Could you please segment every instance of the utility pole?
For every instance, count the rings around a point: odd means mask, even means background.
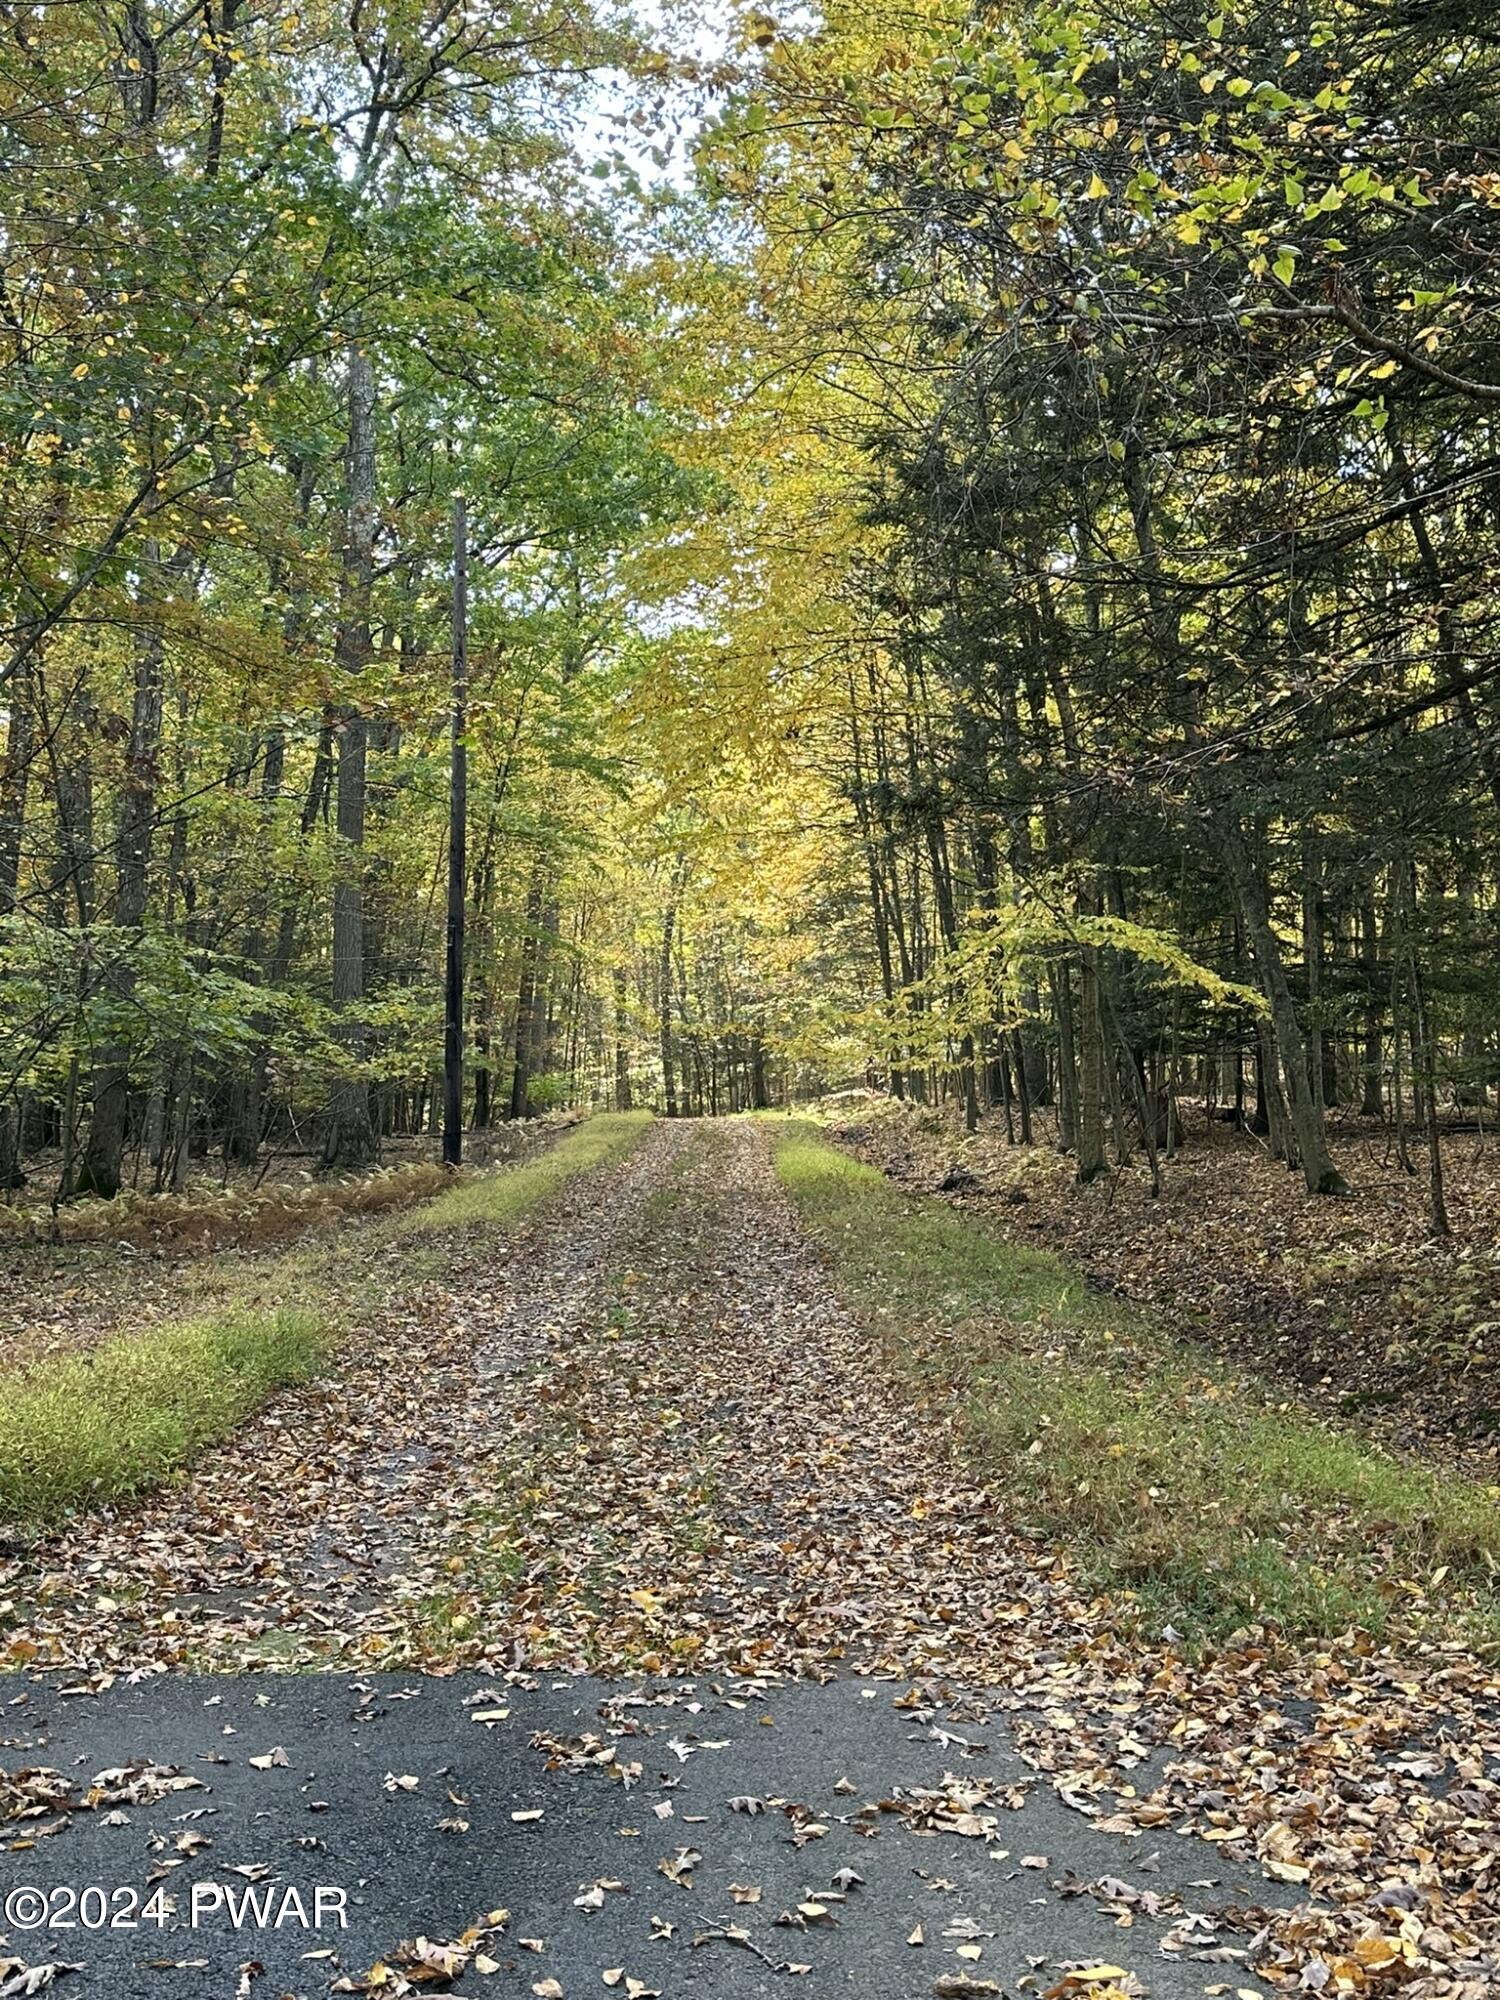
[[[467,557],[466,502],[460,494],[454,501],[452,644],[450,742],[450,812],[446,928],[443,1161],[447,1167],[458,1167],[462,1158],[463,1094],[463,1007],[466,876],[467,763],[465,734],[467,695]]]

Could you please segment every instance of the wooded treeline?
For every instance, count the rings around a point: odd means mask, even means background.
[[[1204,1113],[1238,1122],[1322,1192],[1341,1187],[1335,1113],[1382,1120],[1444,1227],[1440,1129],[1485,1119],[1499,1075],[1496,639],[1500,37],[1480,10],[1407,1],[1241,7],[835,3],[805,22],[745,10],[719,59],[663,54],[626,25],[543,0],[472,11],[456,0],[31,9],[0,4],[0,679],[0,1176],[67,1196],[178,1183],[194,1154],[255,1171],[279,1150],[359,1169],[389,1134],[431,1130],[442,1038],[454,501],[465,498],[470,544],[464,1120],[478,1126],[564,1103],[651,1102],[672,1115],[733,1111],[862,1074],[1062,1142],[1086,1180],[1139,1153],[1154,1177]],[[692,174],[669,151],[682,104],[697,127]]]
[[[288,1150],[345,1170],[369,1165],[386,1135],[430,1128],[441,1045],[453,500],[469,496],[472,593],[465,1116],[476,1126],[617,1093],[712,1109],[764,1097],[762,1046],[731,1014],[734,952],[681,908],[690,870],[637,824],[622,848],[610,819],[629,785],[618,734],[630,687],[631,556],[708,490],[678,450],[662,375],[667,297],[627,205],[590,177],[575,140],[598,73],[648,65],[644,43],[569,6],[395,0],[376,9],[212,1],[188,10],[124,0],[88,7],[0,6],[0,603],[5,740],[0,786],[0,1181],[69,1197],[179,1184],[193,1155],[249,1167]]]
[[[801,429],[839,466],[855,527],[840,572],[845,643],[827,703],[823,753],[849,804],[870,973],[884,999],[879,1080],[912,1095],[952,1090],[1028,1137],[1043,1106],[1086,1180],[1144,1148],[1152,1169],[1181,1142],[1190,1105],[1238,1119],[1322,1192],[1341,1187],[1329,1111],[1386,1118],[1401,1160],[1430,1175],[1433,1226],[1444,1228],[1438,1127],[1483,1116],[1500,1069],[1497,904],[1500,326],[1500,34],[1482,8],[1376,4],[1170,7],[1132,0],[1125,7],[830,8],[822,31],[800,39],[759,23],[760,92],[721,123],[715,156],[721,189],[761,221],[766,282],[795,281],[777,336],[822,385],[800,405]]]

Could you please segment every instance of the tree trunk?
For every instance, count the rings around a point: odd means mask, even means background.
[[[1074,1030],[1078,1069],[1075,1129],[1076,1180],[1086,1185],[1106,1172],[1104,1121],[1104,1047],[1097,951],[1086,947],[1080,954],[1080,1002]]]
[[[1306,1061],[1310,1093],[1320,1116],[1326,1108],[1324,1034],[1321,1019],[1322,974],[1323,964],[1321,859],[1317,829],[1310,823],[1304,824],[1302,838],[1302,905],[1304,969],[1307,1003]]]
[[[673,1055],[672,998],[673,990],[672,945],[677,913],[677,890],[675,875],[673,893],[663,914],[663,936],[659,959],[659,1008],[660,1054],[663,1072],[664,1108],[667,1119],[674,1119],[679,1115]]]
[[[1365,1021],[1361,1067],[1361,1108],[1363,1115],[1377,1119],[1383,1117],[1381,1012],[1375,998],[1378,963],[1378,933],[1373,890],[1362,899],[1359,914],[1361,975],[1366,990]]]
[[[767,1073],[765,1047],[761,1036],[757,1034],[751,1040],[751,1105],[754,1110],[770,1109],[771,1099]]]
[[[30,669],[24,665],[15,675],[9,695],[7,738],[4,762],[0,772],[0,916],[9,916],[16,910],[34,734],[30,694]],[[24,1185],[26,1177],[20,1163],[19,1108],[14,1079],[10,1079],[0,1109],[0,1189],[14,1189]]]
[[[1451,1233],[1446,1208],[1443,1164],[1441,1155],[1435,1056],[1421,974],[1413,943],[1409,963],[1414,1039],[1413,1058],[1422,1082],[1423,1109],[1429,1168],[1429,1224],[1434,1235],[1445,1237]]]
[[[1304,1047],[1278,942],[1272,927],[1265,888],[1246,850],[1239,828],[1221,813],[1217,831],[1242,914],[1251,956],[1270,1009],[1272,1041],[1279,1064],[1290,1127],[1308,1192],[1315,1194],[1347,1193],[1347,1185],[1329,1155],[1321,1104],[1314,1096]]]
[[[539,860],[534,866],[527,899],[515,1022],[514,1053],[509,1110],[509,1119],[516,1120],[532,1115],[531,1084],[533,1070],[533,1044],[536,1026],[536,998],[540,976],[541,940],[545,894],[543,865]]]
[[[462,1158],[463,1106],[464,965],[467,876],[467,760],[466,747],[467,665],[467,545],[465,504],[461,497],[455,502],[453,536],[453,582],[448,869],[445,951],[444,1117],[442,1141],[444,1165],[457,1168]]]
[[[350,1172],[370,1166],[377,1153],[367,1081],[359,1071],[366,1055],[366,1031],[356,1015],[365,995],[364,854],[368,725],[353,683],[368,663],[376,520],[375,379],[369,355],[356,343],[348,354],[348,499],[341,585],[341,616],[336,649],[336,668],[348,691],[333,718],[338,750],[335,811],[337,851],[332,920],[332,996],[335,1012],[345,1015],[339,1034],[347,1066],[335,1079],[330,1094],[324,1161],[330,1168]]]
[[[138,606],[145,621],[136,638],[133,708],[115,840],[115,888],[111,919],[116,932],[105,990],[122,1013],[135,992],[136,968],[132,955],[145,917],[162,734],[165,643],[160,614],[161,585],[184,576],[189,558],[183,548],[163,572],[158,544],[148,541],[143,560],[148,581],[143,585]],[[111,1198],[119,1192],[129,1105],[129,1046],[121,1039],[111,1039],[102,1050],[94,1068],[92,1113],[88,1142],[77,1179],[77,1192]]]
[[[632,1109],[632,1090],[628,1036],[628,984],[626,967],[620,963],[613,970],[614,1092],[615,1110],[623,1112]]]
[[[1412,1059],[1414,1075],[1421,1087],[1421,1112],[1427,1145],[1429,1170],[1429,1224],[1434,1235],[1445,1237],[1451,1233],[1446,1208],[1444,1178],[1439,1129],[1436,1055],[1417,946],[1418,912],[1415,865],[1407,864],[1403,871],[1405,895],[1404,938],[1412,1016]]]

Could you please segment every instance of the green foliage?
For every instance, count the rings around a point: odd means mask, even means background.
[[[527,953],[564,987],[575,907],[592,907],[606,811],[621,792],[616,647],[648,588],[627,560],[711,483],[684,462],[690,420],[661,343],[674,306],[660,271],[641,255],[632,211],[590,184],[573,142],[599,66],[623,75],[642,52],[628,24],[548,0],[516,0],[433,35],[427,9],[399,0],[366,21],[317,0],[193,29],[150,0],[131,11],[126,55],[105,16],[38,19],[17,62],[0,65],[0,228],[11,246],[0,394],[0,509],[16,529],[0,551],[0,921],[0,1117],[30,1098],[73,1158],[92,1141],[95,1093],[123,1068],[130,1123],[222,1132],[242,1162],[266,1126],[321,1139],[330,1096],[384,1089],[410,1118],[440,1058],[443,932],[431,904],[447,829],[453,507],[464,494],[469,514],[470,983],[490,1050],[518,1047],[513,1011]],[[332,999],[331,908],[341,889],[360,891],[359,991]],[[353,391],[368,361],[374,400],[355,490]],[[550,1097],[588,1095],[574,1067]],[[546,879],[539,928],[527,900],[532,879]],[[562,1052],[536,1049],[532,1069],[557,1073]]]
[[[1134,974],[1148,973],[1164,992],[1185,990],[1213,1008],[1263,1014],[1266,1005],[1259,992],[1196,961],[1170,933],[1118,917],[1067,911],[1075,897],[1058,882],[1043,882],[999,906],[970,908],[952,945],[936,953],[926,975],[905,985],[888,1006],[851,1015],[841,1025],[846,1036],[862,1032],[890,1063],[910,1056],[946,1064],[960,1036],[1013,1027],[1029,1018],[1025,995],[1052,964],[1063,964],[1082,947],[1102,948],[1121,957]],[[822,1048],[837,1046],[825,1028]]]
[[[819,884],[824,990],[788,1045],[847,1079],[865,1069],[909,1090],[958,1081],[970,1104],[1005,1094],[1004,1065],[1029,1064],[1032,1104],[1100,1171],[1102,1116],[1171,1155],[1184,1076],[1240,1103],[1251,1062],[1261,1085],[1256,1124],[1315,1190],[1337,1188],[1320,1099],[1411,1103],[1495,1077],[1500,1014],[1454,1006],[1469,951],[1455,945],[1448,906],[1457,881],[1494,967],[1500,765],[1494,750],[1496,470],[1489,442],[1500,351],[1481,301],[1498,250],[1491,137],[1500,55],[1460,8],[1401,22],[1363,0],[1314,19],[1292,4],[1194,12],[1143,0],[1110,11],[1038,0],[996,11],[830,0],[813,27],[776,23],[704,147],[716,194],[753,227],[760,382],[790,380],[766,456],[789,468],[756,504],[821,585],[802,606],[780,577],[778,656],[825,690],[815,756],[841,807],[846,847]],[[1039,902],[1054,928],[1024,937]]]

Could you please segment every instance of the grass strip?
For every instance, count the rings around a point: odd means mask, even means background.
[[[35,1528],[51,1524],[73,1511],[134,1495],[169,1480],[210,1444],[230,1433],[279,1389],[307,1380],[325,1363],[369,1299],[372,1274],[384,1289],[416,1277],[419,1246],[456,1229],[508,1226],[539,1205],[573,1175],[623,1159],[648,1129],[649,1113],[600,1116],[572,1130],[547,1152],[526,1163],[457,1182],[420,1207],[384,1217],[360,1233],[361,1248],[393,1252],[375,1263],[350,1259],[338,1228],[280,1259],[211,1263],[191,1289],[206,1301],[202,1309],[135,1334],[118,1335],[85,1353],[57,1355],[0,1374],[0,1522]]]
[[[543,1202],[574,1174],[617,1163],[631,1152],[652,1123],[649,1111],[599,1114],[569,1131],[560,1141],[534,1159],[496,1173],[459,1181],[433,1200],[383,1221],[372,1233],[375,1242],[398,1242],[474,1225],[507,1225]]]
[[[325,1329],[316,1311],[284,1308],[269,1313],[237,1310],[162,1326],[145,1335],[115,1337],[86,1354],[62,1356],[0,1379],[0,1519],[41,1525],[80,1507],[130,1494],[161,1481],[256,1410],[275,1389],[309,1378],[327,1351]]]
[[[1295,1637],[1329,1637],[1356,1627],[1377,1636],[1399,1623],[1460,1622],[1478,1642],[1500,1639],[1500,1492],[1399,1460],[1281,1400],[1275,1391],[1158,1328],[1139,1310],[1090,1293],[1081,1275],[1051,1253],[1007,1241],[991,1224],[933,1197],[912,1196],[829,1144],[810,1121],[776,1121],[770,1128],[779,1176],[846,1294],[881,1333],[893,1372],[908,1388],[950,1410],[980,1466],[1019,1524],[1065,1543],[1090,1581],[1124,1594],[1152,1630],[1169,1625],[1190,1642],[1216,1641],[1249,1626],[1274,1626]]]

